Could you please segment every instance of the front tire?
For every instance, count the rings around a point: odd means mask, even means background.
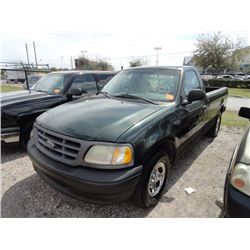
[[[136,204],[142,207],[146,208],[155,206],[159,201],[162,195],[162,191],[164,190],[165,185],[169,178],[171,164],[168,155],[164,152],[159,152],[147,163],[144,165],[145,171],[139,183],[136,191],[134,196],[134,200]]]
[[[28,142],[30,138],[31,131],[32,131],[34,121],[33,123],[33,121],[29,123],[28,124],[21,127],[20,134],[20,143],[23,148],[26,149]]]

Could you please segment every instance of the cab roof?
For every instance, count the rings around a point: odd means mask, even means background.
[[[48,73],[51,74],[55,73],[68,74],[89,74],[91,73],[94,74],[92,73],[97,74],[114,74],[118,72],[116,71],[107,71],[91,70],[71,70],[67,71],[55,71]]]
[[[184,71],[182,70],[192,69],[196,69],[195,67],[191,66],[143,66],[141,67],[135,67],[126,69],[123,71],[127,70],[140,69],[169,69],[176,70],[180,70]]]

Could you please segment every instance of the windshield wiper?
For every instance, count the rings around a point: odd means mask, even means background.
[[[122,98],[135,99],[142,100],[148,103],[155,104],[153,105],[157,105],[159,104],[149,99],[138,96],[125,93],[121,93],[123,94],[113,95],[116,97]]]
[[[97,95],[101,93],[102,94],[104,95],[110,99],[112,99],[112,97],[108,92],[104,91],[101,91],[97,93]]]

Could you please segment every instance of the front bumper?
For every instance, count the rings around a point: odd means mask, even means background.
[[[142,170],[142,166],[139,166],[126,169],[114,170],[106,170],[94,169],[81,166],[77,167],[72,167],[51,159],[40,152],[35,146],[32,139],[28,142],[27,151],[33,163],[34,169],[40,176],[44,180],[56,189],[75,198],[86,201],[101,204],[108,204],[119,203],[128,199],[133,195],[141,175]]]
[[[1,128],[1,140],[5,141],[6,143],[15,142],[19,141],[20,132],[20,128],[18,127],[13,127],[9,128]]]
[[[224,193],[224,213],[225,217],[236,218],[249,218],[250,216],[250,197],[237,190],[231,185],[229,181],[229,177],[226,178]]]

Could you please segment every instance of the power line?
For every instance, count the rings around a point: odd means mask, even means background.
[[[139,58],[144,57],[155,57],[155,54],[149,54],[151,55],[146,55],[134,56],[136,55],[132,56],[116,57],[107,57],[107,59],[129,59],[135,57]],[[159,58],[160,56],[175,55],[188,53],[192,53],[194,51],[185,51],[181,52],[167,53],[162,54],[158,54]]]

